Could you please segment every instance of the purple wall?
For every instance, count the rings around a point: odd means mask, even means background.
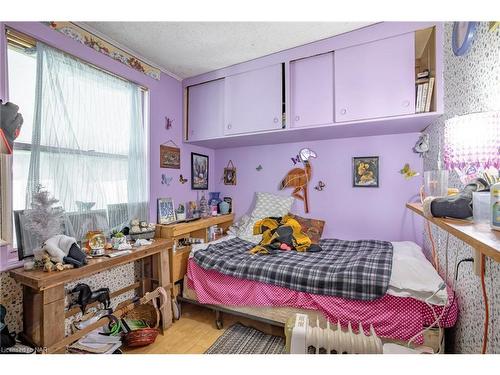
[[[326,140],[303,143],[294,143],[215,150],[216,166],[217,191],[221,191],[221,196],[232,196],[237,218],[253,208],[255,191],[275,192],[288,196],[292,190],[277,191],[279,182],[293,166],[291,159],[304,146],[316,151],[318,157],[312,160],[313,175],[309,190],[310,214],[305,215],[302,201],[295,201],[292,211],[300,215],[326,220],[324,236],[350,239],[371,238],[389,240],[411,240],[421,244],[422,221],[405,208],[405,203],[415,199],[422,181],[421,176],[406,181],[398,172],[406,162],[410,163],[411,167],[422,174],[422,159],[411,150],[418,137],[418,133],[406,134]],[[353,188],[351,168],[353,156],[380,156],[380,188]],[[230,159],[237,169],[237,186],[226,186],[220,180],[223,170]],[[326,183],[326,189],[317,192],[314,188],[319,179]],[[260,172],[255,169],[260,164],[264,167]]]
[[[161,197],[172,197],[175,203],[196,199],[196,192],[190,189],[190,181],[183,185],[179,182],[179,174],[182,173],[185,178],[190,178],[190,155],[192,151],[208,155],[213,164],[214,151],[206,148],[182,144],[182,84],[163,72],[160,80],[155,80],[79,43],[39,22],[5,22],[4,24],[0,23],[1,34],[0,51],[0,95],[2,99],[7,98],[7,94],[2,91],[7,79],[2,62],[5,61],[5,50],[3,46],[5,35],[3,26],[5,25],[31,36],[41,41],[125,78],[149,88],[150,105],[150,221],[156,221],[156,198]],[[159,168],[159,145],[170,139],[181,147],[181,170]],[[161,173],[174,177],[170,187],[161,184]],[[164,126],[166,116],[174,120],[172,128],[167,131]],[[209,179],[211,190],[214,186],[213,167]]]

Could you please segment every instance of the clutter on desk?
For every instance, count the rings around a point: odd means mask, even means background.
[[[140,221],[137,219],[133,219],[131,222],[131,227],[129,232],[129,236],[131,240],[146,239],[150,239],[154,238],[155,232],[155,224],[151,223],[148,224],[146,221]]]

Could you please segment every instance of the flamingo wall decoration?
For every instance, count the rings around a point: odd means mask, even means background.
[[[280,190],[290,187],[294,188],[292,196],[304,202],[304,207],[305,213],[309,213],[308,198],[308,184],[311,179],[312,173],[312,169],[309,159],[318,157],[316,153],[308,148],[304,148],[299,152],[300,159],[304,166],[304,168],[295,168],[289,171],[280,184]]]

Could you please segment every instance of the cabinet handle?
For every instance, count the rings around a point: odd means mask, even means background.
[[[232,127],[232,125],[231,124],[227,124],[227,129],[231,129]]]
[[[346,114],[347,110],[344,108],[343,109],[342,108],[340,112],[342,115]]]
[[[274,123],[278,123],[279,120],[276,116],[273,120]]]
[[[295,116],[295,121],[300,121],[300,116]]]
[[[402,101],[404,102],[402,103],[404,107],[408,107],[410,103],[408,100],[404,100],[406,101]]]

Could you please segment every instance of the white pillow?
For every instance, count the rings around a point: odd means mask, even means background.
[[[289,196],[278,195],[270,193],[264,192],[256,192],[256,204],[254,209],[251,214],[252,219],[260,220],[266,217],[279,217],[284,216],[290,212],[294,199],[293,197]]]
[[[262,236],[260,235],[253,235],[253,229],[255,222],[266,217],[280,217],[284,216],[290,212],[294,199],[293,197],[280,195],[264,192],[256,192],[256,204],[254,209],[250,215],[250,219],[241,228],[238,237],[250,242],[257,243],[261,242]]]
[[[393,246],[393,261],[392,272],[387,294],[403,297],[410,297],[424,301],[427,299],[429,303],[437,305],[446,305],[448,296],[446,288],[439,290],[444,281],[424,255],[420,247],[414,243],[406,240],[402,242],[392,242]],[[431,299],[430,297],[437,291],[438,291]]]

